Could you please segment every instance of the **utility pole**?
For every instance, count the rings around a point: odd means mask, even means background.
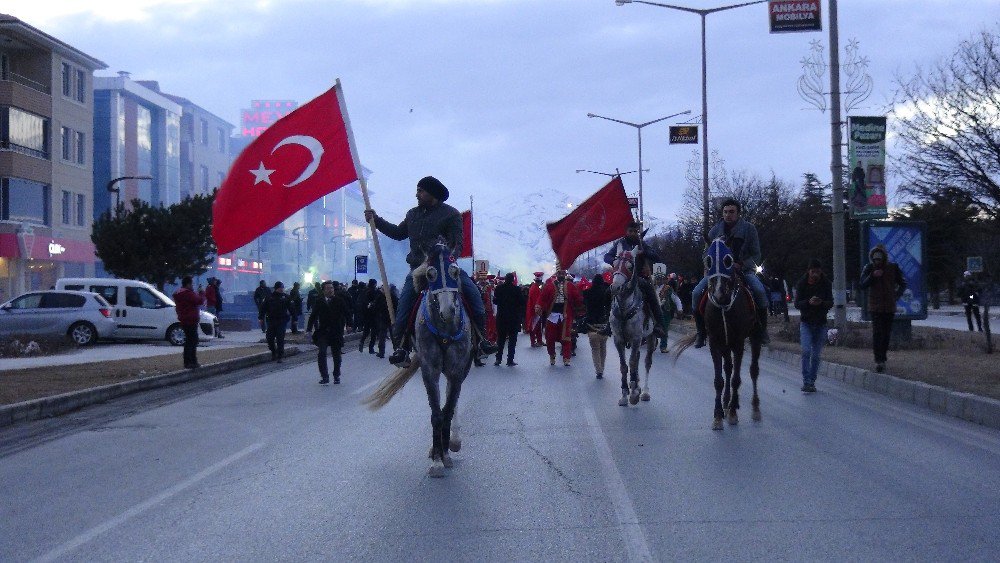
[[[845,249],[843,181],[842,138],[839,45],[837,0],[829,0],[830,80],[831,112],[831,128],[832,218],[833,270],[834,326],[839,330],[845,330],[847,325],[846,312]]]

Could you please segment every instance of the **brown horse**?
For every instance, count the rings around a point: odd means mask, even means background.
[[[713,430],[723,430],[723,415],[731,426],[738,423],[740,375],[746,339],[750,339],[751,351],[750,374],[753,385],[752,416],[754,421],[762,420],[757,382],[759,374],[760,339],[754,332],[756,317],[751,293],[733,267],[734,261],[732,253],[721,240],[717,239],[709,246],[704,258],[708,280],[704,308],[704,317],[714,369],[714,385],[716,391]],[[678,341],[675,359],[695,341],[695,334]]]

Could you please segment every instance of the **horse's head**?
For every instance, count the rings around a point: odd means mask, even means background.
[[[460,323],[462,318],[460,293],[461,283],[461,271],[451,250],[445,243],[439,242],[428,251],[422,274],[426,281],[427,295],[429,309],[433,311],[434,322],[448,325]]]
[[[707,283],[707,290],[717,303],[724,304],[730,300],[735,281],[735,273],[734,268],[735,258],[732,252],[721,239],[714,239],[705,252],[703,258]]]
[[[626,283],[631,280],[634,274],[635,266],[635,260],[631,251],[623,251],[615,260],[612,266],[613,277],[612,278],[612,291],[616,292]]]

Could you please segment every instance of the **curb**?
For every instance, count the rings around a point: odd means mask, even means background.
[[[947,389],[942,387],[903,379],[884,373],[880,373],[845,365],[836,364],[821,360],[818,375],[868,390],[928,409],[935,412],[962,419],[996,429],[1000,429],[1000,400]],[[767,348],[766,357],[794,365],[801,363],[801,355],[797,352]]]

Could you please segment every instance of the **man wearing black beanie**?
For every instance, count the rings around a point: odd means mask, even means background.
[[[407,328],[409,314],[416,302],[417,295],[413,288],[412,271],[426,260],[426,251],[436,243],[439,236],[443,237],[456,256],[461,254],[463,242],[463,225],[461,215],[456,209],[444,203],[449,197],[448,189],[437,179],[431,175],[418,180],[416,192],[417,206],[409,210],[402,223],[395,225],[380,217],[371,209],[365,211],[366,222],[374,221],[376,228],[394,240],[410,240],[410,251],[406,258],[410,271],[404,281],[392,329],[392,339],[396,349],[390,358],[390,362],[400,367],[406,367],[409,362],[409,349],[403,338]],[[485,310],[481,293],[463,269],[461,277],[461,291],[482,339],[479,344],[479,353],[483,356],[497,352],[496,345],[485,339]]]

